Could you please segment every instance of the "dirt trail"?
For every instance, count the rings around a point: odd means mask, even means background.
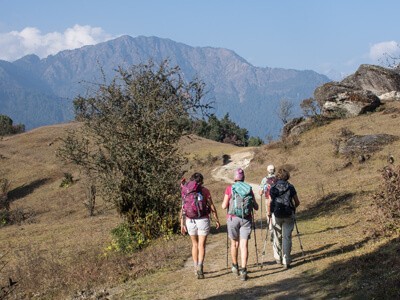
[[[249,244],[249,263],[248,267],[249,277],[248,281],[242,281],[231,272],[229,267],[227,268],[227,238],[225,226],[215,234],[210,234],[207,244],[207,253],[204,268],[205,280],[198,280],[195,275],[191,256],[186,262],[183,268],[174,272],[158,272],[135,281],[128,286],[129,295],[119,293],[112,295],[112,299],[275,299],[279,298],[292,299],[314,299],[319,296],[314,292],[307,292],[308,288],[303,285],[301,291],[296,287],[300,284],[304,284],[303,279],[297,279],[295,284],[290,278],[302,278],[302,273],[312,268],[313,263],[304,263],[299,255],[300,249],[294,236],[292,255],[294,253],[293,268],[286,270],[275,263],[272,252],[271,242],[267,240],[264,257],[262,253],[265,241],[265,230],[256,229],[256,240],[253,234]],[[234,170],[239,167],[245,169],[249,164],[253,156],[253,152],[239,152],[232,155],[229,163],[221,167],[216,168],[212,172],[214,179],[231,183]],[[257,212],[256,219],[257,226],[259,226],[259,212]],[[252,183],[253,188],[258,192],[258,184]],[[220,210],[220,220],[223,221],[223,212]],[[229,255],[228,266],[232,265]],[[257,266],[256,245],[258,256],[258,264]],[[305,296],[313,293],[313,297]],[[134,290],[139,291],[135,296]],[[191,250],[188,249],[188,256]]]

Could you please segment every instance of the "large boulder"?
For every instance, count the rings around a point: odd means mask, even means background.
[[[368,90],[362,90],[351,85],[335,82],[329,82],[317,88],[314,92],[314,97],[317,102],[322,104],[322,115],[326,117],[335,118],[339,118],[355,116],[374,110],[381,104],[380,99],[375,94]]]
[[[354,74],[350,75],[341,81],[341,84],[352,86],[357,89],[368,90],[378,96],[394,91],[400,91],[400,73],[398,69],[390,69],[379,66],[373,65],[362,64]]]

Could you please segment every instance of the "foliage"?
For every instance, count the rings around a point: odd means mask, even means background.
[[[25,127],[23,124],[13,125],[13,120],[9,117],[5,115],[0,115],[0,136],[2,136],[14,134],[21,133],[25,131]]]
[[[7,194],[9,189],[10,184],[8,180],[5,178],[0,178],[0,227],[6,225],[9,221],[9,213],[10,208],[8,196]]]
[[[260,146],[264,144],[262,140],[260,139],[262,138],[256,137],[250,137],[249,139],[248,146]]]
[[[132,253],[136,250],[141,248],[146,244],[146,240],[143,234],[139,232],[135,232],[132,226],[125,222],[120,224],[115,228],[111,231],[112,237],[113,235],[113,240],[111,244],[106,250],[111,250],[117,252],[128,253]]]
[[[74,102],[77,120],[83,121],[83,125],[80,130],[71,131],[63,141],[63,145],[58,152],[59,156],[76,164],[83,168],[97,188],[97,192],[107,201],[112,202],[137,236],[149,239],[162,235],[176,224],[179,210],[179,180],[181,176],[181,168],[187,160],[181,154],[177,145],[185,130],[186,121],[193,115],[206,112],[210,106],[201,102],[203,95],[204,84],[197,79],[189,82],[184,81],[179,67],[170,68],[166,60],[158,66],[150,61],[146,64],[140,64],[127,71],[120,68],[116,77],[109,85],[100,85],[98,94],[88,98],[78,97]]]
[[[374,194],[375,202],[378,207],[380,214],[378,214],[381,224],[383,224],[385,231],[400,231],[400,166],[387,166],[381,171],[382,181],[381,185],[378,191]]]
[[[249,138],[248,135],[248,130],[244,128],[240,128],[236,123],[231,120],[227,112],[224,117],[220,121],[213,113],[209,116],[207,121],[203,120],[198,120],[193,122],[192,127],[193,133],[205,138],[220,142],[233,144],[240,146],[247,146]]]
[[[72,174],[68,173],[64,173],[64,177],[61,182],[60,185],[60,187],[69,187],[73,182],[73,178]]]

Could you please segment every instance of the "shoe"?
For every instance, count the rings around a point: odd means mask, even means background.
[[[239,270],[238,265],[236,265],[232,264],[232,269],[231,269],[233,274],[237,275],[238,277],[239,275]]]
[[[283,268],[287,270],[288,269],[290,268],[290,264],[283,264]]]
[[[245,269],[241,269],[240,272],[240,280],[245,281],[248,279],[247,270]]]
[[[198,270],[200,271],[197,271],[197,279],[204,279],[204,277],[205,279],[204,274],[202,270]]]
[[[282,261],[280,260],[276,260],[276,263],[280,265],[282,265]]]

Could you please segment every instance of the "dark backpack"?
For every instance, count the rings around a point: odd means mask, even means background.
[[[195,219],[203,217],[209,214],[209,208],[207,203],[207,199],[203,199],[202,191],[202,187],[195,181],[190,181],[185,184],[181,186],[182,203],[183,212],[188,218]]]
[[[228,214],[235,215],[239,217],[244,218],[248,217],[252,213],[254,200],[252,192],[252,188],[249,184],[239,181],[232,185],[232,196],[229,205]]]
[[[285,181],[278,181],[275,185],[271,186],[270,193],[272,199],[271,208],[271,212],[273,212],[276,217],[280,218],[284,218],[291,217],[295,211],[291,200],[292,196],[291,195],[290,184]]]

